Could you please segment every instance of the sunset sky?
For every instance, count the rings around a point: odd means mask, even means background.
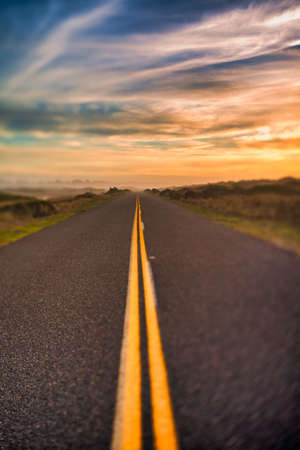
[[[300,177],[300,4],[298,0],[249,1],[245,0],[108,0],[2,0],[0,6],[1,25],[0,30],[0,178],[6,182],[31,182],[82,179],[107,183],[146,187],[249,178],[277,178],[288,175]]]

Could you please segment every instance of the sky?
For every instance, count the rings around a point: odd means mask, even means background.
[[[0,180],[4,183],[28,183],[64,181],[76,179],[99,183],[145,187],[190,184],[212,181],[300,176],[300,4],[298,0],[188,0],[71,0],[0,0]]]

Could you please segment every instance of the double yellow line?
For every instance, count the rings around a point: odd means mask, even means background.
[[[150,265],[148,260],[141,217],[141,209],[139,200],[137,198],[132,234],[129,274],[124,327],[119,374],[117,398],[111,450],[140,450],[142,446],[142,416],[141,383],[140,332],[139,299],[138,252],[138,233],[139,238],[144,291],[148,354],[150,382],[153,430],[156,450],[178,450],[178,444],[169,389],[167,373],[163,352],[156,308],[156,300]]]

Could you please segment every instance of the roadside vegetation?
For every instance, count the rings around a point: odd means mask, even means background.
[[[189,186],[177,188],[159,190],[155,189],[147,190],[155,194],[168,199],[197,213],[205,215],[212,219],[233,227],[239,230],[253,234],[261,238],[269,240],[278,245],[295,251],[300,255],[300,179],[288,177],[276,181],[272,180],[262,180],[231,182],[224,182],[212,184]]]
[[[13,195],[4,192],[0,192],[0,246],[16,240],[40,230],[60,222],[76,214],[84,212],[96,207],[113,199],[129,191],[126,190],[120,190],[116,188],[111,188],[107,192],[99,195],[89,192],[70,197],[53,198],[50,200],[41,200],[36,198],[17,195]]]

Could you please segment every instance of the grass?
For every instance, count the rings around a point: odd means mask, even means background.
[[[2,246],[53,225],[63,221],[81,212],[84,212],[92,209],[113,199],[113,196],[101,196],[101,197],[85,200],[77,201],[73,199],[66,200],[55,203],[58,213],[46,217],[33,219],[32,217],[27,217],[15,219],[14,217],[10,217],[9,220],[3,214],[2,226],[0,230],[0,246]]]
[[[300,229],[299,225],[292,224],[285,222],[281,222],[264,219],[246,218],[214,211],[210,209],[206,209],[196,204],[178,200],[171,200],[175,203],[190,210],[195,213],[203,215],[215,221],[216,221],[240,231],[244,232],[269,241],[281,247],[295,252],[300,256]]]

